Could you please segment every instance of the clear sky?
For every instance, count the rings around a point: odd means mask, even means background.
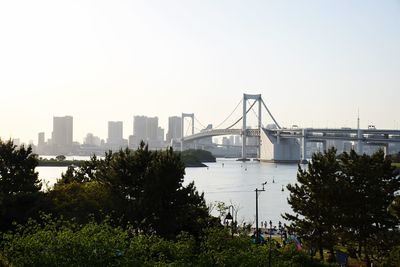
[[[107,120],[120,120],[124,122],[124,138],[132,133],[133,115],[158,116],[162,127],[167,128],[168,116],[179,115],[183,112],[193,112],[203,124],[212,123],[216,125],[226,118],[240,100],[243,93],[260,93],[279,123],[284,126],[295,124],[306,127],[356,127],[357,109],[360,110],[362,128],[372,123],[378,128],[400,128],[400,0],[394,0],[277,1],[195,0],[152,0],[134,1],[70,0],[64,1],[50,0],[0,1],[0,137],[36,141],[38,132],[44,131],[47,138],[51,136],[53,116],[73,115],[74,119],[74,140],[81,141],[88,131],[102,138],[107,138]]]

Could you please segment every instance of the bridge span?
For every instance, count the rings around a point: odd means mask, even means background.
[[[242,159],[246,159],[247,155],[246,150],[247,145],[246,142],[247,137],[257,137],[258,141],[258,150],[257,155],[260,160],[276,162],[294,162],[305,161],[307,157],[307,143],[322,143],[323,150],[326,150],[328,141],[343,141],[350,142],[356,149],[359,154],[362,154],[364,145],[370,145],[383,146],[386,154],[390,143],[400,143],[400,130],[380,129],[371,128],[367,129],[335,128],[281,128],[263,101],[261,95],[253,95],[243,94],[243,113],[242,117],[229,127],[224,129],[211,129],[203,130],[199,133],[194,133],[194,114],[182,113],[182,137],[183,135],[183,126],[185,117],[190,117],[192,120],[192,134],[181,138],[181,149],[183,149],[183,144],[209,137],[228,135],[238,135],[242,137]],[[254,129],[248,128],[246,122],[246,116],[249,110],[258,102],[258,128]],[[274,122],[269,128],[262,127],[261,118],[261,111],[262,104]],[[246,103],[249,99],[255,102],[247,109]],[[242,120],[242,128],[232,128]]]

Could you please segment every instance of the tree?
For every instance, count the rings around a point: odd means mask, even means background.
[[[303,170],[301,166],[298,167],[297,183],[293,185],[289,184],[287,187],[290,192],[288,201],[296,215],[285,213],[284,218],[292,222],[291,229],[297,233],[311,246],[319,249],[320,258],[323,258],[323,249],[326,248],[330,250],[333,256],[333,247],[338,239],[335,231],[340,215],[340,208],[338,205],[341,193],[341,185],[339,163],[336,157],[336,151],[333,147],[323,154],[319,153],[314,154],[306,169]]]
[[[57,215],[61,215],[68,219],[73,219],[80,223],[87,223],[89,220],[94,219],[98,222],[103,221],[107,216],[112,214],[114,209],[117,204],[111,191],[108,187],[96,181],[90,181],[82,183],[74,181],[66,184],[59,184],[47,193],[47,198],[50,203],[49,208],[45,211]]]
[[[56,155],[56,160],[59,161],[63,161],[67,158],[63,155],[58,155],[57,157]]]
[[[373,259],[381,262],[383,258],[387,256],[392,248],[399,242],[398,219],[389,213],[389,206],[395,199],[395,192],[400,189],[400,177],[395,173],[390,160],[385,158],[383,151],[379,151],[371,156],[365,155],[358,155],[353,151],[341,155],[337,157],[334,148],[323,154],[319,153],[314,154],[307,170],[299,169],[297,177],[298,184],[288,186],[290,193],[288,201],[296,215],[285,214],[285,218],[292,222],[291,228],[302,236],[309,245],[318,247],[322,257],[322,248],[327,248],[333,253],[333,245],[340,245],[357,252],[358,257],[365,257],[367,264]]]
[[[108,184],[113,192],[122,200],[124,209],[123,212],[126,216],[137,228],[147,232],[154,232],[163,236],[171,238],[176,236],[180,231],[184,230],[198,235],[206,223],[208,216],[208,212],[203,195],[198,194],[193,184],[187,186],[183,186],[183,180],[185,172],[185,168],[180,156],[175,153],[170,149],[163,151],[149,151],[147,146],[142,143],[138,150],[134,151],[126,149],[113,154],[112,158],[108,163],[106,168],[102,168],[98,173],[97,179],[104,183]]]
[[[32,150],[31,146],[26,147],[24,146],[17,148],[11,140],[4,142],[0,139],[0,230],[4,230],[8,229],[13,221],[22,222],[26,220],[30,216],[34,214],[35,204],[39,196],[39,192],[41,188],[41,184],[38,178],[38,173],[34,171],[39,162],[36,155],[32,154]]]
[[[88,199],[81,194],[85,189],[76,185],[72,188],[81,190],[79,194],[64,186],[73,183],[83,184],[96,182],[98,186],[104,186],[104,192],[113,197],[107,205],[108,209],[125,224],[131,223],[136,229],[149,233],[156,233],[164,237],[173,238],[182,230],[198,236],[204,227],[210,223],[210,219],[203,194],[199,194],[193,183],[183,187],[183,180],[185,172],[185,168],[180,156],[171,149],[164,151],[150,151],[143,142],[136,151],[127,149],[114,153],[108,152],[103,160],[94,157],[88,162],[77,168],[69,168],[62,178],[55,186],[55,190],[63,188],[63,193],[73,193],[75,197],[84,197],[80,199]],[[76,210],[75,210],[76,214],[85,214]],[[81,208],[94,207],[85,205]]]
[[[396,196],[396,197],[390,205],[389,208],[390,213],[394,216],[399,220],[400,220],[400,196]]]
[[[391,160],[385,158],[384,151],[380,150],[371,156],[365,155],[358,155],[353,151],[341,155],[341,167],[346,186],[341,190],[344,192],[341,205],[345,215],[343,222],[343,231],[342,236],[345,241],[352,242],[356,241],[358,246],[357,251],[360,258],[363,254],[368,262],[372,259],[381,260],[399,240],[397,239],[395,230],[399,220],[390,214],[388,208],[395,199],[394,193],[400,189],[400,180],[394,172],[395,168],[391,164]]]

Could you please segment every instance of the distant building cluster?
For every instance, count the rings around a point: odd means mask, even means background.
[[[159,150],[170,146],[180,150],[180,142],[183,136],[191,134],[190,127],[184,126],[188,129],[183,129],[182,125],[183,121],[182,117],[176,116],[172,116],[168,118],[168,130],[166,134],[164,129],[160,127],[158,117],[136,116],[133,117],[133,123],[132,134],[126,139],[123,134],[123,121],[108,121],[108,134],[106,139],[102,139],[92,133],[87,133],[82,143],[74,141],[74,131],[73,116],[55,117],[53,119],[53,129],[51,135],[47,140],[44,132],[38,133],[37,146],[33,146],[34,152],[40,155],[103,155],[105,151],[116,151],[127,148],[134,149],[138,148],[142,140],[152,150]],[[241,136],[227,136],[218,137],[207,137],[185,144],[184,149],[192,148],[207,150],[211,152],[217,157],[241,157],[242,147],[242,140]],[[357,142],[346,141],[342,140],[327,140],[324,144],[320,142],[306,142],[306,157],[310,158],[312,154],[330,147],[335,147],[338,153],[348,152],[352,149],[356,150],[357,146]],[[247,137],[247,154],[252,157],[257,157],[258,149],[260,143],[260,139],[256,137]],[[363,153],[372,154],[381,147],[377,145],[365,144],[363,147]],[[400,151],[400,143],[390,143],[388,148],[389,153]],[[212,130],[213,126],[210,124],[199,132]],[[20,139],[13,139],[15,145],[21,145]]]
[[[61,117],[53,117],[53,130],[50,138],[46,139],[45,132],[38,133],[37,145],[33,148],[38,155],[102,155],[106,151],[117,151],[120,149],[128,148],[135,149],[139,147],[141,141],[148,145],[149,149],[157,150],[172,146],[176,149],[180,149],[180,142],[182,134],[186,135],[182,128],[182,117],[178,116],[172,116],[168,118],[168,130],[166,134],[164,129],[160,127],[158,117],[138,116],[133,116],[133,123],[132,134],[125,139],[123,133],[123,121],[108,121],[108,134],[106,140],[88,132],[81,143],[73,141],[74,131],[72,116],[65,116]],[[225,157],[235,157],[240,154],[242,141],[240,136],[226,136],[213,141],[212,137],[208,137],[198,140],[193,143],[191,148],[198,148],[208,150],[218,156]],[[213,129],[212,123],[200,131],[208,131]],[[252,145],[256,145],[257,141],[249,138],[248,144]],[[19,139],[13,139],[16,145],[20,144]]]
[[[108,135],[106,140],[100,138],[89,132],[85,137],[82,144],[73,141],[73,116],[65,116],[63,117],[53,117],[53,130],[50,138],[46,140],[44,132],[38,133],[38,140],[35,152],[42,155],[57,155],[61,154],[66,155],[72,154],[77,155],[90,155],[96,153],[102,153],[109,150],[116,151],[122,148],[137,148],[142,140],[148,145],[150,149],[161,149],[175,142],[179,142],[182,136],[182,131],[181,129],[182,121],[181,117],[175,116],[169,117],[168,130],[165,140],[165,130],[158,125],[158,117],[136,116],[133,117],[133,134],[124,139],[123,132],[123,121],[108,121]],[[14,141],[19,144],[19,140],[15,139]]]

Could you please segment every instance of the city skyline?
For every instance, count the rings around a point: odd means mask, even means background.
[[[396,117],[400,93],[400,1],[337,1],[330,3],[323,1],[200,1],[130,1],[126,2],[104,1],[44,1],[5,1],[0,4],[0,74],[0,87],[3,101],[0,112],[0,135],[1,139],[20,138],[22,142],[36,141],[38,132],[45,132],[46,138],[50,136],[53,116],[74,116],[74,141],[81,142],[88,132],[106,139],[107,133],[107,121],[122,121],[125,126],[123,135],[126,139],[131,134],[132,116],[141,115],[159,118],[159,125],[167,131],[168,116],[180,116],[181,112],[192,113],[204,124],[218,125],[233,109],[244,93],[262,94],[265,102],[281,125],[287,127],[294,124],[304,127],[357,127],[357,109],[360,113],[362,129],[372,124],[381,129],[400,129],[400,120]]]

